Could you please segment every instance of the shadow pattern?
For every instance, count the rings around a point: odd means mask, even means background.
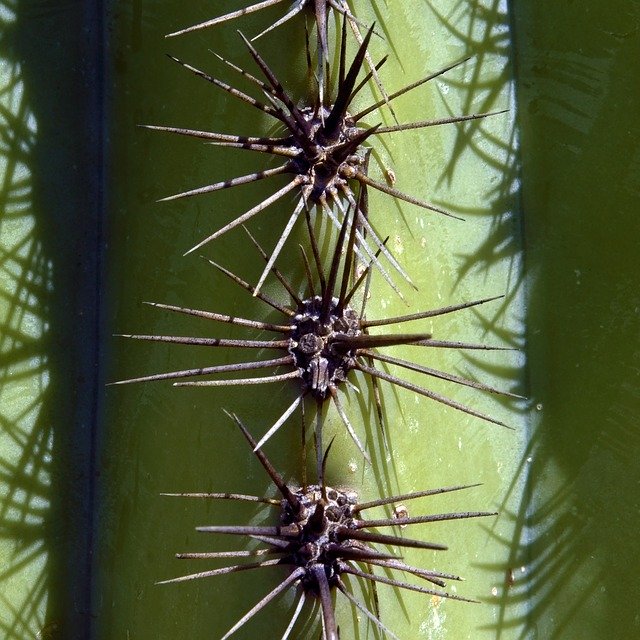
[[[74,2],[48,3],[40,0],[27,4],[12,0],[1,0],[0,7],[0,336],[0,628],[6,638],[43,638],[88,637],[92,495],[92,454],[97,421],[99,341],[99,222],[101,211],[101,80],[98,50],[101,46],[101,2],[80,6]]]

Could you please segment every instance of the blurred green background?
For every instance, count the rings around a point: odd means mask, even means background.
[[[440,524],[416,529],[414,535],[449,543],[446,555],[412,554],[408,560],[465,576],[457,592],[483,601],[473,606],[385,594],[383,617],[401,638],[626,638],[638,634],[640,582],[631,540],[640,520],[638,501],[640,295],[636,274],[640,188],[639,91],[640,7],[629,0],[600,3],[408,2],[354,0],[354,9],[366,24],[376,19],[391,48],[391,59],[381,74],[391,91],[466,54],[474,54],[468,65],[396,104],[401,122],[511,106],[510,115],[474,126],[390,135],[381,155],[398,177],[398,188],[445,205],[468,219],[460,224],[377,197],[371,210],[387,214],[373,219],[420,286],[410,311],[506,292],[504,305],[425,326],[439,336],[524,347],[524,354],[469,359],[462,354],[425,354],[425,363],[472,375],[529,396],[530,403],[512,406],[457,391],[452,396],[509,422],[515,434],[385,388],[392,457],[381,450],[374,424],[358,425],[373,450],[374,466],[368,470],[338,424],[330,481],[357,487],[365,497],[461,482],[484,482],[472,493],[412,506],[412,515],[432,511],[497,508],[496,521]],[[171,555],[222,544],[194,533],[195,525],[260,520],[264,515],[240,506],[170,501],[160,491],[270,491],[267,479],[221,412],[222,405],[238,412],[255,433],[262,433],[293,395],[292,388],[223,391],[175,390],[164,384],[105,389],[104,382],[131,375],[234,360],[235,354],[122,343],[110,333],[136,331],[242,337],[247,333],[175,317],[141,306],[144,299],[259,317],[266,310],[184,250],[276,187],[244,187],[186,203],[155,204],[157,197],[263,167],[259,157],[138,130],[137,123],[170,124],[252,135],[269,125],[162,56],[166,51],[231,79],[207,49],[211,48],[254,70],[234,29],[256,34],[281,8],[197,35],[166,42],[164,33],[238,6],[239,2],[192,2],[187,7],[152,1],[97,3],[0,0],[0,324],[0,628],[7,638],[127,638],[218,637],[274,584],[277,577],[238,575],[185,585],[153,586],[156,580],[206,568],[197,562],[185,569]],[[259,41],[259,48],[297,95],[305,90],[291,59],[302,59],[301,20]],[[254,282],[261,267],[239,232],[208,247],[205,253]],[[287,597],[251,623],[238,637],[280,637],[293,601]],[[296,421],[266,451],[292,480],[298,477]],[[371,317],[407,312],[384,284],[377,282],[368,311]],[[266,216],[251,226],[263,243],[273,246],[279,226]],[[361,401],[351,395],[350,415],[371,407],[365,387]],[[344,637],[356,637],[350,612],[341,610]],[[299,284],[299,264],[282,260],[281,267]],[[384,55],[385,43],[374,38],[374,58]]]

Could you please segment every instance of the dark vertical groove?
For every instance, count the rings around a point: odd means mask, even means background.
[[[91,429],[89,445],[89,463],[87,507],[89,515],[85,559],[86,573],[85,598],[88,614],[85,619],[84,636],[88,639],[96,637],[94,609],[94,595],[97,591],[95,584],[96,577],[93,568],[95,536],[97,529],[97,510],[96,497],[98,448],[104,420],[104,364],[103,343],[105,321],[104,232],[107,212],[106,171],[106,141],[108,137],[108,127],[106,115],[106,73],[105,52],[109,49],[105,30],[106,8],[104,0],[85,0],[85,42],[89,77],[93,78],[88,97],[89,109],[88,135],[89,147],[93,152],[89,180],[95,214],[94,261],[94,279],[93,338],[92,348],[93,360],[97,365],[94,370],[91,416]]]
[[[520,108],[522,103],[520,99],[521,61],[519,57],[519,34],[517,28],[516,10],[513,1],[507,3],[507,16],[510,40],[510,48],[509,63],[511,67],[511,76],[514,87],[514,98],[512,106],[515,110],[514,119],[518,137],[516,152],[517,156],[514,177],[519,184],[514,200],[515,213],[514,234],[518,234],[520,250],[520,273],[525,274],[535,273],[529,264],[527,253],[527,221],[523,193],[524,182],[522,156],[522,134],[524,114]],[[515,523],[512,539],[522,545],[528,546],[531,541],[531,532],[525,524],[535,517],[534,488],[530,477],[527,472],[522,470],[521,462],[521,472],[525,478],[522,494],[522,503],[527,506],[524,513],[520,513]],[[522,392],[525,397],[530,398],[534,397],[529,360],[530,348],[530,333],[529,308],[532,297],[531,280],[524,275],[521,282],[525,308],[527,312],[524,330],[521,337],[523,353],[527,354],[527,365],[522,368]],[[524,442],[533,443],[535,427],[532,412],[528,411],[521,418],[525,429]],[[520,559],[517,546],[512,544],[508,558],[508,566],[516,566]],[[527,458],[531,453],[531,444],[527,444],[523,459]],[[525,616],[531,616],[531,606],[529,601],[525,608]],[[500,616],[501,623],[505,618],[504,604],[501,603]],[[528,566],[531,562],[530,553],[523,560]]]
[[[89,0],[51,3],[41,0],[37,2],[18,2],[11,6],[15,16],[0,40],[1,54],[19,71],[25,99],[35,127],[32,146],[23,155],[30,179],[33,230],[30,234],[47,274],[47,286],[38,291],[34,305],[44,326],[41,350],[33,355],[41,359],[48,378],[43,390],[39,414],[30,427],[29,437],[42,439],[35,453],[40,456],[36,466],[47,477],[43,491],[43,521],[28,539],[16,532],[12,537],[17,544],[36,544],[41,567],[37,583],[27,584],[36,614],[25,606],[15,614],[40,622],[41,608],[44,616],[43,637],[52,633],[57,638],[90,638],[92,633],[91,588],[95,472],[94,462],[101,419],[102,383],[100,338],[103,314],[101,301],[102,277],[102,233],[104,210],[103,139],[104,135],[103,0]],[[31,493],[37,480],[27,469],[16,469],[14,487]]]

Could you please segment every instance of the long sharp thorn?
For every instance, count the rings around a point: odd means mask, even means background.
[[[296,177],[282,188],[277,191],[269,197],[251,209],[189,249],[184,255],[186,256],[234,228],[245,223],[249,219],[258,214],[289,192],[297,187],[301,182],[303,178]]]
[[[510,347],[500,347],[488,345],[472,343],[468,343],[457,341],[449,341],[428,339],[428,340],[413,343],[419,346],[422,346],[438,348],[449,348],[473,350],[496,351],[513,351],[518,349]]]
[[[261,349],[268,348],[280,349],[288,347],[289,340],[275,341],[277,340],[269,341],[245,340],[206,338],[197,338],[189,336],[146,335],[140,334],[113,334],[117,337],[122,337],[131,339],[178,344],[183,344],[199,346],[224,347],[257,348]]]
[[[250,362],[225,365],[221,365],[169,372],[144,376],[122,380],[110,383],[106,386],[111,386],[163,380],[174,379],[185,377],[208,375],[220,373],[275,367],[293,363],[293,357],[291,356],[256,362]]]
[[[399,560],[397,555],[377,551],[372,549],[362,548],[333,543],[328,543],[326,547],[327,556],[333,558],[339,558],[346,560],[368,562],[371,560]]]
[[[357,540],[382,544],[399,546],[405,548],[413,548],[440,551],[449,549],[446,545],[419,540],[408,539],[395,536],[360,530],[348,529],[345,526],[344,530],[337,530],[338,539],[351,540]]]
[[[360,611],[370,620],[384,633],[394,640],[399,640],[399,638],[392,632],[370,611],[354,597],[349,592],[345,584],[339,576],[337,576],[337,586],[340,591],[350,602],[354,607]]]
[[[370,39],[373,33],[373,25],[369,30],[358,50],[348,71],[344,82],[340,87],[330,114],[326,119],[324,128],[329,138],[333,135],[338,124],[341,120],[348,107],[350,97],[356,82],[358,74],[362,66]]]
[[[291,216],[276,245],[257,284],[253,295],[256,296],[259,292],[267,276],[271,270],[274,264],[293,228],[302,210],[303,202],[301,199]]]
[[[249,563],[241,565],[236,565],[187,575],[172,579],[156,582],[157,585],[169,584],[193,580],[249,570],[267,567],[276,565],[280,563],[280,559],[275,559],[256,563]]]
[[[373,558],[370,563],[379,566],[407,572],[433,583],[443,588],[446,587],[444,580],[449,580],[462,581],[461,577],[453,574],[443,573],[434,571],[424,570],[404,563],[397,559],[389,559],[391,560]]]
[[[324,460],[327,459],[323,456],[322,443],[322,402],[317,399],[316,406],[316,427],[314,433],[314,439],[316,454],[316,470],[318,481],[325,499],[326,501],[326,488],[324,480]]]
[[[367,139],[375,134],[380,126],[379,124],[359,132],[346,142],[335,145],[333,149],[333,155],[336,163],[342,163],[349,157],[354,155]]]
[[[254,447],[254,452],[261,448],[277,431],[284,423],[300,404],[303,399],[302,395],[295,399],[293,403],[288,407],[282,415],[266,433]]]
[[[169,58],[183,67],[195,74],[248,104],[282,121],[282,115],[277,110],[270,106],[264,104],[244,93],[198,69],[186,63],[171,55],[167,54]]]
[[[371,465],[372,463],[371,459],[365,448],[359,439],[344,410],[338,396],[337,390],[333,387],[330,389],[332,398],[339,415],[349,434],[367,462]]]
[[[324,324],[328,323],[331,313],[331,304],[334,294],[334,290],[337,278],[342,250],[349,220],[349,210],[347,210],[337,239],[330,267],[329,276],[323,292],[320,317],[320,322]]]
[[[422,497],[425,497],[458,491],[470,488],[481,486],[481,483],[466,485],[459,485],[447,487],[442,487],[418,492],[408,493],[359,504],[352,508],[355,513],[368,509],[398,502],[402,502]]]
[[[508,109],[498,111],[474,114],[463,116],[456,116],[432,120],[420,121],[388,127],[378,127],[377,133],[382,134],[416,129],[463,122],[477,120],[496,115],[507,113]]]
[[[271,323],[256,321],[239,317],[196,309],[192,309],[165,304],[145,301],[143,304],[157,308],[220,322],[257,329],[283,333],[290,333],[291,327],[287,325],[278,325]]]
[[[328,60],[328,45],[326,0],[315,0],[314,10],[318,40],[318,53],[319,60],[324,61]]]
[[[278,147],[287,142],[287,138],[255,137],[249,137],[232,135],[192,129],[164,126],[139,124],[138,127],[149,130],[162,132],[173,133],[179,135],[220,142],[239,143],[272,146]]]
[[[389,451],[389,444],[385,424],[384,413],[383,411],[381,394],[379,382],[376,378],[372,378],[371,381],[372,385],[373,397],[376,410],[376,415],[381,433],[384,447],[387,452]],[[370,366],[373,366],[371,359],[366,360]]]
[[[356,170],[353,177],[360,182],[372,187],[382,192],[425,209],[430,210],[460,221],[464,221],[464,219],[436,206],[399,191],[395,188],[389,187],[383,183],[373,180],[360,171]]]
[[[523,396],[495,388],[489,385],[479,382],[420,365],[404,360],[368,351],[362,355],[364,355],[385,363],[402,367],[402,368],[424,374],[433,377],[471,388],[503,396],[521,400],[525,399]]]
[[[285,550],[289,550],[291,545],[290,541],[284,540],[276,537],[260,535],[249,535],[248,537],[255,540],[268,544],[278,549]]]
[[[303,9],[304,5],[300,4],[301,5],[293,6],[286,14],[271,25],[262,31],[257,35],[251,38],[252,42],[258,39],[280,26],[288,21],[296,15]]]
[[[254,12],[275,5],[283,0],[263,0],[263,1],[236,11],[231,12],[226,14],[192,26],[170,33],[165,36],[167,38],[178,36],[187,33],[207,28]]]
[[[513,428],[500,421],[480,412],[474,410],[467,406],[424,388],[418,386],[376,369],[356,362],[355,368],[376,377],[418,394],[424,396],[467,414],[508,429],[513,431]]]
[[[299,505],[299,499],[294,495],[286,484],[283,478],[276,470],[263,452],[257,447],[257,443],[251,434],[236,414],[224,410],[227,415],[234,421],[253,450],[256,456],[269,476],[283,496],[293,508],[297,508]]]
[[[417,592],[449,599],[472,603],[477,603],[477,601],[452,594],[446,592],[423,588],[411,584],[364,572],[354,567],[349,566],[344,562],[339,565],[343,572],[351,574],[355,576],[396,587]]]
[[[301,487],[303,494],[306,494],[308,490],[307,473],[307,436],[305,406],[304,401],[301,405],[301,422],[300,445],[300,467]]]
[[[483,517],[495,516],[498,512],[457,512],[453,513],[446,513],[412,517],[398,518],[389,518],[373,520],[357,521],[353,525],[358,529],[376,527],[398,526],[445,521]]]
[[[298,568],[263,598],[238,621],[220,640],[226,640],[246,623],[250,619],[261,610],[281,593],[287,589],[291,584],[300,579],[304,573],[303,568]]]
[[[299,529],[296,525],[280,526],[236,526],[232,525],[226,526],[204,526],[196,527],[196,531],[204,533],[211,533],[229,535],[263,536],[286,537],[296,537],[299,533]]]
[[[198,492],[196,493],[162,493],[159,495],[167,497],[182,497],[200,499],[214,499],[233,500],[249,502],[258,502],[274,506],[281,506],[281,501],[279,500],[242,494],[228,493],[208,493]]]
[[[362,273],[352,287],[350,291],[344,298],[342,302],[342,308],[346,307],[351,299],[362,283],[363,280],[369,276],[373,267],[375,267],[387,283],[403,302],[406,302],[405,298],[387,271],[382,265],[378,259],[382,253],[390,237],[387,237],[382,243],[382,248],[378,248],[375,252],[369,247],[361,233],[356,228],[356,236],[357,242],[354,248],[354,252],[365,267]],[[358,248],[358,242],[363,247],[366,257]]]
[[[376,335],[362,334],[355,336],[351,336],[344,334],[337,334],[330,337],[329,342],[334,344],[356,349],[377,348],[400,345],[412,344],[430,339],[431,334],[425,333],[421,334],[394,334]]]
[[[286,278],[282,274],[279,270],[273,267],[272,272],[285,288],[293,300],[298,306],[302,306],[302,301]],[[244,230],[265,261],[268,261],[268,256],[261,246],[245,225],[242,226]]]
[[[251,385],[268,384],[294,379],[300,377],[300,373],[297,370],[289,373],[256,378],[232,379],[182,382],[174,383],[173,386],[178,387],[214,387],[237,386]]]
[[[354,116],[354,120],[357,121],[374,111],[378,108],[400,96],[453,69],[467,62],[471,57],[471,55],[461,60],[455,62],[434,73],[427,76],[405,87],[390,95],[387,100],[381,100],[363,110]]]
[[[319,593],[323,619],[323,624],[325,635],[327,640],[339,640],[338,632],[333,607],[328,580],[324,566],[320,564],[316,564],[311,568],[319,588]]]
[[[323,269],[319,248],[311,220],[311,216],[309,207],[305,206],[305,217],[314,259],[320,285],[321,295],[323,295],[326,290],[326,281]],[[309,204],[305,201],[305,205]]]
[[[339,296],[338,297],[338,310],[341,314],[344,309],[343,301],[344,301],[346,295],[354,259],[354,252],[357,227],[356,219],[362,195],[362,189],[360,195],[357,205],[358,205],[354,214],[354,219],[352,222],[349,238],[347,245],[347,249],[344,261],[342,279]]]
[[[198,552],[178,553],[174,555],[178,559],[216,559],[232,557],[253,557],[283,553],[277,549],[259,549],[257,550],[232,551],[230,552]]]
[[[202,258],[241,287],[252,294],[254,293],[255,289],[248,283],[232,272],[213,261],[205,257]],[[295,316],[295,312],[262,293],[258,293],[256,297],[268,305],[284,314],[285,315],[291,317]]]
[[[482,299],[449,306],[407,315],[381,319],[377,320],[363,320],[363,326],[368,327],[382,326],[394,324],[444,315],[457,311],[477,306],[497,300],[505,297],[503,294]]]
[[[367,82],[372,75],[375,83],[383,97],[383,103],[387,105],[395,122],[397,123],[398,119],[378,73],[379,68],[383,65],[379,64],[374,66],[373,61],[368,51],[365,54],[365,59],[370,70],[370,74],[367,74]],[[353,33],[358,43],[362,43],[363,39],[359,27],[359,23],[353,15],[348,15],[349,23]],[[362,87],[360,86],[352,91],[352,96],[354,96],[359,92]]]
[[[382,253],[403,278],[415,289],[417,289],[408,275],[393,256],[386,246],[386,241],[382,241],[367,219],[367,216],[360,207],[356,207],[358,214],[357,222],[363,226],[364,231],[368,232],[379,250],[376,254],[376,258]],[[393,289],[400,298],[404,301],[404,297],[381,264],[376,260],[373,264]],[[373,254],[361,233],[357,231],[357,240],[363,247],[370,258]],[[346,186],[341,189],[350,203],[355,207],[355,202],[352,191]],[[336,195],[332,194],[334,200],[342,210],[340,199]],[[366,187],[362,184],[360,189],[363,189],[366,197]]]
[[[248,48],[251,55],[273,88],[277,97],[285,104],[291,115],[295,124],[293,129],[297,128],[303,134],[308,134],[308,124],[302,115],[300,111],[273,72],[242,32],[238,32]],[[305,135],[302,135],[299,140],[301,144],[307,139]]]
[[[379,256],[382,250],[378,249],[369,262],[364,270],[358,278],[349,292],[344,299],[343,307],[347,306],[353,296],[359,288],[362,283],[367,277],[370,274],[372,266],[377,263],[377,259]],[[389,238],[387,237],[383,242],[383,244],[386,244]],[[401,294],[398,295],[402,298]]]
[[[273,176],[280,175],[289,171],[289,166],[286,164],[276,168],[254,173],[205,186],[183,192],[162,198],[157,202],[166,202],[188,197],[210,193],[215,191],[253,182],[258,181]]]
[[[333,445],[335,441],[335,435],[329,443],[329,444],[324,452],[321,465],[323,482],[322,485],[322,490],[323,498],[326,502],[327,499],[326,490],[326,485],[324,482],[324,478],[326,474],[326,467],[328,462],[329,454]]]
[[[235,148],[284,157],[291,158],[296,158],[301,154],[298,150],[288,147],[244,143],[238,142],[215,141],[208,143],[212,146],[230,148]]]
[[[346,38],[346,27],[347,21],[343,19],[342,23],[341,38],[339,60],[339,64],[338,85],[339,87],[343,85],[345,81],[346,65],[346,51],[347,47]]]
[[[305,273],[307,280],[307,285],[310,297],[313,298],[315,297],[315,288],[313,282],[313,276],[312,276],[310,263],[303,246],[298,244],[302,256]]]
[[[372,278],[372,272],[370,269],[366,274],[364,285],[364,289],[362,293],[361,309],[359,315],[359,321],[362,321],[366,314],[366,308],[367,304],[370,294],[370,290]],[[369,333],[366,329],[362,333]],[[404,298],[400,297],[404,302]]]
[[[270,94],[271,96],[275,96],[275,93],[272,88],[262,81],[232,62],[226,59],[211,49],[208,50],[222,62],[251,82],[255,84],[263,91]]]
[[[304,591],[302,591],[292,617],[281,639],[282,640],[288,640],[298,618],[301,612],[304,605],[306,596]]]
[[[371,69],[363,79],[353,90],[349,99],[350,104],[354,98],[373,76],[375,71],[376,72],[388,61],[389,55],[387,54]]]

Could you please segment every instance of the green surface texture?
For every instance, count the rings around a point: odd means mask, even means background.
[[[373,278],[368,318],[391,316],[504,293],[493,305],[410,325],[442,339],[484,342],[518,349],[491,354],[394,347],[389,353],[529,396],[526,402],[505,402],[476,391],[402,375],[508,423],[512,432],[404,391],[382,387],[390,448],[383,447],[367,382],[353,376],[362,393],[347,393],[348,415],[373,456],[367,466],[331,407],[326,416],[325,439],[337,435],[327,467],[330,484],[355,488],[363,499],[460,483],[483,483],[468,491],[409,503],[409,515],[466,510],[498,510],[496,518],[414,526],[403,534],[448,544],[448,552],[406,552],[407,563],[462,575],[451,591],[481,601],[470,605],[378,587],[382,620],[403,640],[624,638],[638,635],[640,582],[633,540],[639,525],[640,297],[637,281],[640,187],[639,85],[640,13],[636,1],[537,3],[353,0],[355,14],[385,37],[372,39],[373,59],[391,53],[380,75],[389,93],[466,55],[465,65],[393,103],[400,122],[509,108],[509,112],[474,124],[389,134],[371,167],[375,178],[390,168],[400,189],[450,209],[467,221],[451,220],[375,193],[371,199],[371,220],[413,278],[419,291],[402,286],[409,307],[377,276]],[[27,3],[0,1],[0,594],[0,635],[9,638],[165,639],[219,637],[285,575],[270,569],[160,587],[154,582],[221,564],[173,559],[176,552],[235,549],[239,542],[195,532],[196,525],[268,522],[272,513],[244,505],[162,498],[160,492],[223,491],[275,495],[273,486],[221,408],[236,411],[255,435],[263,434],[295,396],[295,385],[222,389],[173,389],[169,383],[104,388],[104,382],[173,369],[227,363],[257,354],[181,346],[132,343],[110,334],[136,332],[242,338],[258,336],[249,331],[163,312],[140,303],[154,301],[273,321],[278,316],[186,249],[284,184],[278,178],[185,201],[156,203],[163,196],[269,166],[259,155],[143,130],[138,124],[164,124],[255,136],[268,131],[272,123],[164,57],[166,51],[243,89],[248,85],[216,59],[209,49],[257,72],[235,29],[253,36],[279,16],[285,4],[210,30],[166,41],[163,34],[245,4],[237,0],[187,2]],[[296,98],[305,95],[304,20],[300,17],[255,43]],[[263,265],[240,230],[204,247],[202,253],[255,283]],[[299,418],[295,416],[264,449],[291,483],[300,481]],[[290,593],[256,616],[236,637],[281,638],[295,604]],[[284,201],[255,218],[249,227],[266,247],[273,246],[292,205]],[[342,638],[366,639],[380,636],[343,601],[337,603]],[[298,287],[304,278],[296,245],[307,235],[301,224],[277,264]],[[310,613],[293,637],[320,637]],[[368,122],[393,121],[385,109]],[[271,278],[266,291],[285,300]]]

